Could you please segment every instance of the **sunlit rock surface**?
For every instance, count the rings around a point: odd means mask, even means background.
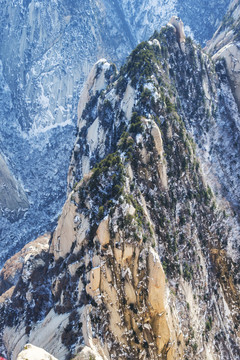
[[[57,360],[57,359],[42,349],[38,347],[34,346],[30,344],[26,344],[28,345],[25,345],[24,350],[17,356],[17,360]]]

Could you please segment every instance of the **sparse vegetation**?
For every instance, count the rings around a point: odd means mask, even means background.
[[[134,134],[141,133],[143,131],[143,127],[141,119],[141,116],[137,115],[139,114],[135,112],[132,115],[131,120],[131,124],[129,130],[129,132]]]
[[[212,318],[210,317],[208,317],[208,320],[206,322],[205,328],[207,332],[211,331],[212,327]]]

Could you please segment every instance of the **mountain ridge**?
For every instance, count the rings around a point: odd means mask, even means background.
[[[144,0],[115,2],[118,8],[109,0],[93,1],[89,3],[60,0],[52,2],[42,1],[15,1],[14,5],[4,0],[0,9],[1,24],[1,37],[0,56],[3,66],[3,91],[1,99],[1,148],[3,153],[13,166],[15,178],[20,179],[26,192],[30,206],[22,219],[13,224],[5,218],[1,219],[2,242],[1,265],[12,254],[20,249],[26,242],[44,232],[53,230],[57,220],[57,213],[61,210],[66,196],[65,187],[68,168],[68,161],[74,141],[74,133],[77,122],[76,118],[78,98],[84,82],[91,67],[99,58],[106,57],[119,65],[137,43],[149,37],[153,31],[168,21],[170,17],[176,13],[182,14],[193,30],[197,27],[196,38],[203,42],[207,36],[202,31],[211,34],[223,12],[224,6],[228,6],[229,0],[221,0],[213,14],[212,7],[215,3],[194,4],[188,0],[182,2],[157,0],[150,4]],[[193,4],[198,8],[192,21]],[[129,32],[124,30],[127,21]],[[200,32],[198,22],[206,25],[201,27]],[[206,20],[211,12],[210,22]]]
[[[234,99],[224,65],[221,61],[215,64],[187,37],[183,49],[174,26],[166,26],[149,40],[138,45],[118,74],[114,66],[103,60],[96,64],[90,76],[91,80],[83,97],[87,104],[79,109],[78,135],[72,155],[69,177],[70,192],[56,229],[50,238],[48,249],[26,257],[22,264],[22,272],[15,279],[10,293],[4,292],[0,298],[2,349],[15,359],[23,346],[29,341],[44,348],[59,359],[72,358],[89,348],[102,359],[158,358],[175,359],[187,357],[191,359],[235,359],[239,350],[238,328],[239,324],[239,226],[237,217],[224,197],[220,182],[226,180],[217,174],[219,164],[216,165],[213,186],[219,189],[216,195],[207,182],[201,167],[213,163],[205,143],[205,134],[217,129],[226,121],[225,114],[230,104],[222,101],[221,88],[234,104]],[[199,128],[190,134],[193,120]],[[90,135],[97,130],[98,139]],[[222,149],[215,148],[216,155]]]

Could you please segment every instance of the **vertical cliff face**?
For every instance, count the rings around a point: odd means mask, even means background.
[[[14,360],[27,342],[42,347],[58,359],[92,359],[187,359],[207,360],[235,359],[239,351],[239,224],[230,206],[238,201],[233,188],[229,187],[227,194],[232,203],[224,199],[224,184],[228,184],[229,178],[223,178],[219,170],[221,166],[230,173],[238,163],[238,157],[234,164],[229,161],[230,151],[224,143],[226,121],[236,124],[233,115],[234,98],[222,62],[215,64],[188,38],[183,45],[178,27],[170,25],[153,35],[149,41],[141,43],[130,55],[126,63],[117,74],[115,67],[104,60],[99,61],[91,72],[78,108],[78,132],[69,170],[69,195],[55,230],[50,238],[41,239],[41,245],[24,249],[21,262],[16,264],[18,271],[10,271],[9,267],[16,259],[9,260],[1,276],[0,316],[1,350]],[[222,137],[221,150],[213,141]],[[211,165],[213,176],[209,176],[205,169]],[[222,157],[222,147],[227,154]],[[211,137],[213,130],[216,137]]]
[[[237,175],[239,171],[239,114],[237,106],[232,90],[231,83],[228,78],[226,69],[223,61],[219,60],[214,68],[212,63],[208,61],[205,54],[201,54],[196,47],[190,55],[192,58],[192,64],[194,71],[189,70],[188,66],[183,59],[170,56],[170,70],[173,75],[173,79],[177,77],[176,86],[179,96],[180,104],[179,111],[187,128],[192,134],[198,146],[197,152],[203,161],[204,171],[209,180],[218,193],[221,193],[229,199],[239,212],[239,195],[237,189],[239,186],[239,179]],[[219,182],[221,186],[219,189]]]
[[[136,33],[136,37],[139,42],[151,36],[151,34],[157,29],[156,25],[162,24],[162,18],[166,24],[173,15],[179,15],[182,19],[186,27],[188,32],[191,32],[196,40],[203,44],[212,37],[212,35],[220,23],[222,18],[225,14],[231,0],[221,0],[217,2],[213,1],[209,2],[198,2],[191,0],[167,0],[169,1],[160,0],[152,1],[151,3],[145,0],[129,1],[131,0],[124,0],[118,3],[122,8],[130,28]]]
[[[12,175],[3,157],[0,154],[0,217],[4,216],[8,218],[12,221],[15,221],[19,217],[21,217],[23,213],[27,211],[29,205],[27,199],[26,195],[23,190],[21,186]]]
[[[224,0],[219,0],[217,4],[214,1],[208,2],[203,1],[196,4],[196,2],[191,0],[187,0],[185,1],[178,1],[178,13],[182,19],[184,23],[188,25],[194,33],[195,39],[199,39],[201,44],[205,44],[211,37],[217,27],[219,26],[223,16],[226,13],[227,9],[231,2],[231,0],[228,1]],[[197,18],[200,21],[196,21]]]
[[[197,5],[192,1],[167,1],[159,0],[149,3],[144,0],[138,1],[114,1],[106,0],[85,2],[81,1],[28,1],[18,0],[14,2],[2,1],[0,12],[1,25],[0,60],[2,65],[0,74],[2,90],[0,96],[1,128],[0,138],[2,151],[13,165],[15,178],[20,179],[28,197],[30,208],[24,218],[13,225],[5,218],[1,218],[1,243],[4,243],[4,249],[1,253],[0,264],[11,254],[31,239],[48,230],[52,230],[56,221],[56,215],[60,210],[65,200],[65,188],[69,157],[74,139],[78,98],[91,67],[99,58],[106,57],[119,65],[138,42],[148,38],[155,29],[166,23],[173,14],[184,14],[184,20],[193,30],[195,38],[202,42],[212,32],[225,10],[229,0],[220,1]],[[200,33],[198,24],[208,31],[204,34]],[[196,6],[201,8],[196,11],[193,18],[192,13]],[[210,22],[206,20],[211,12]],[[216,8],[212,14],[212,6]],[[202,26],[203,20],[206,27]]]
[[[238,105],[238,109],[240,109],[240,86],[239,75],[240,67],[239,58],[240,54],[239,50],[240,30],[239,18],[240,12],[240,2],[233,0],[229,10],[225,16],[220,26],[214,35],[212,40],[208,42],[206,49],[209,54],[213,55],[213,59],[224,59],[226,64],[227,72],[231,85],[232,91],[234,95]]]

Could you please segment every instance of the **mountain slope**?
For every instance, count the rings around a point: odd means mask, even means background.
[[[225,120],[223,108],[227,111],[229,104],[220,101],[222,88],[229,97],[234,100],[222,63],[216,65],[191,41],[182,37],[182,24],[173,18],[172,22],[149,40],[138,45],[118,75],[114,66],[103,60],[97,63],[91,73],[79,106],[78,134],[72,157],[69,175],[70,192],[57,226],[43,250],[40,245],[35,253],[29,248],[16,274],[1,277],[0,321],[2,338],[1,348],[14,360],[26,342],[42,347],[59,359],[70,359],[88,348],[101,359],[217,359],[235,359],[239,351],[239,250],[237,246],[239,239],[239,228],[236,217],[221,192],[221,176],[210,178],[214,187],[220,187],[217,198],[207,183],[206,174],[200,170],[208,161],[216,172],[220,163],[214,164],[206,156],[208,148],[199,150],[206,139],[198,134],[208,134],[213,124],[216,128]],[[186,127],[190,128],[193,119],[199,126],[193,134],[198,142],[197,148]],[[7,274],[13,260],[4,268]],[[197,159],[196,150],[202,156],[202,160]]]
[[[139,41],[146,39],[156,29],[167,22],[172,15],[179,13],[184,16],[184,20],[193,30],[195,38],[202,42],[211,35],[224,13],[229,1],[225,0],[198,4],[192,1],[167,1],[160,0],[149,3],[144,0],[129,1],[105,0],[88,2],[63,0],[53,1],[19,0],[11,2],[5,0],[1,2],[0,17],[0,59],[2,63],[1,84],[2,89],[0,102],[1,120],[1,130],[0,137],[2,151],[13,165],[15,178],[21,179],[30,204],[29,212],[18,223],[12,224],[5,218],[0,220],[2,232],[1,239],[2,247],[0,265],[11,254],[20,249],[26,242],[44,232],[52,230],[56,221],[56,217],[65,200],[65,187],[69,158],[74,140],[76,122],[77,102],[84,82],[92,65],[100,58],[106,57],[119,65]],[[212,12],[213,5],[216,11]],[[191,17],[194,10],[195,16]]]

